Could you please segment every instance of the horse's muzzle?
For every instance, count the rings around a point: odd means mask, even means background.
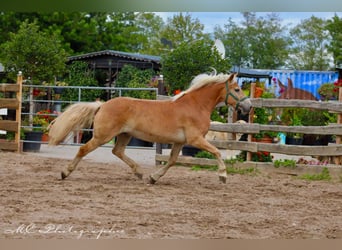
[[[252,104],[249,98],[248,98],[244,100],[238,104],[237,108],[237,112],[238,112],[244,115],[249,113],[252,107]]]

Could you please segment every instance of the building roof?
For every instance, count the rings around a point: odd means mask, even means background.
[[[233,66],[230,71],[234,73],[238,73],[238,77],[258,78],[269,78],[273,77],[271,75],[268,71],[264,70],[254,70],[238,67],[240,66]]]
[[[147,68],[160,69],[161,65],[160,63],[161,57],[157,56],[147,55],[136,53],[132,53],[110,50],[102,50],[104,51],[99,51],[80,55],[72,56],[68,58],[68,62],[83,60],[81,61],[86,61],[90,62],[94,64],[96,68],[110,68],[108,67],[117,68],[121,68],[125,64],[135,64],[139,68]]]

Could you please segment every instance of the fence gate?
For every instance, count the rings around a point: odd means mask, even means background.
[[[3,134],[14,133],[14,138],[9,138],[0,140],[0,150],[4,150],[15,151],[19,152],[21,147],[20,146],[20,138],[21,116],[22,92],[22,75],[20,71],[17,78],[17,84],[10,84],[6,83],[0,84],[0,110],[2,110],[2,118],[0,118],[0,128],[3,132]],[[7,110],[15,110],[16,112],[15,120],[6,120]],[[15,94],[15,97],[12,96]]]

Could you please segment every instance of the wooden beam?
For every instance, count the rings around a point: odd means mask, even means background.
[[[253,98],[251,99],[252,105],[253,107],[257,107],[260,108],[264,107],[277,108],[306,108],[324,110],[328,110],[340,113],[342,113],[342,103],[334,101],[322,102],[308,100],[290,99],[284,99],[268,98],[264,99],[262,98]]]
[[[298,133],[309,134],[332,135],[342,135],[342,124],[331,125],[325,126],[290,126],[274,125],[252,124],[241,124],[226,123],[222,124],[210,124],[210,130],[213,131],[231,133],[239,133],[254,134],[259,133],[262,131],[285,132]]]
[[[10,84],[2,83],[4,84],[0,84],[0,92],[19,92],[20,88],[20,85],[18,84]]]
[[[7,98],[0,98],[0,108],[17,109],[19,106],[19,101],[15,99]]]
[[[0,150],[16,151],[17,151],[17,147],[18,147],[16,142],[14,141],[0,140]]]
[[[0,130],[4,130],[14,132],[18,132],[19,130],[18,126],[18,122],[17,121],[7,120],[0,120]]]

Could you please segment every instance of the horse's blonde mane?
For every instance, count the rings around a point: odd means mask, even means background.
[[[197,89],[199,89],[207,85],[215,84],[216,83],[220,83],[225,81],[229,78],[230,74],[222,74],[224,73],[217,74],[215,70],[214,73],[210,74],[201,74],[196,76],[192,81],[189,88],[186,90],[178,94],[173,97],[173,100],[176,100],[180,98],[186,94],[193,91]]]

